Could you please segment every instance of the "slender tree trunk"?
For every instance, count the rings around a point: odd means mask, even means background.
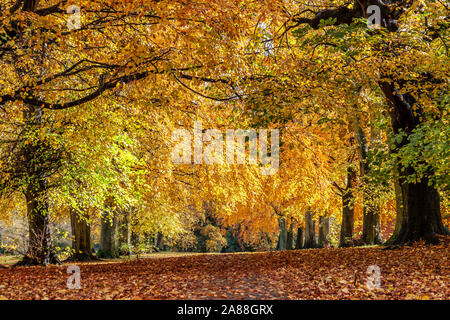
[[[355,127],[355,134],[358,145],[360,164],[360,177],[362,181],[363,195],[363,223],[362,242],[368,245],[379,244],[381,243],[380,228],[380,209],[377,197],[377,194],[372,185],[367,178],[367,174],[369,174],[370,169],[370,165],[368,162],[368,148],[366,136],[362,128],[357,125]]]
[[[414,182],[408,182],[407,177],[416,173],[413,167],[410,166],[405,168],[399,168],[399,182],[402,196],[403,208],[402,212],[403,216],[398,233],[392,240],[392,244],[407,244],[421,240],[425,240],[428,243],[438,243],[439,241],[437,234],[447,234],[442,222],[440,210],[440,200],[438,192],[434,186],[429,184],[429,177],[435,174],[430,169],[420,181]],[[389,104],[392,127],[395,134],[404,132],[405,136],[395,147],[394,152],[403,147],[409,143],[408,137],[412,132],[421,122],[424,116],[422,111],[419,107],[413,110],[415,100],[410,94],[400,94],[398,90],[394,86],[394,82],[379,82],[380,86]]]
[[[279,219],[279,226],[280,230],[279,233],[279,237],[278,241],[277,250],[286,250],[287,238],[287,236],[286,221],[284,217]]]
[[[356,173],[354,169],[350,165],[347,170],[347,187],[342,197],[343,203],[343,209],[341,229],[340,236],[339,247],[347,247],[353,245],[353,238],[354,216],[354,201],[353,188],[355,184],[356,178]]]
[[[155,247],[157,250],[158,251],[163,251],[164,249],[164,237],[163,233],[159,232],[158,232],[155,243]]]
[[[102,215],[101,228],[100,247],[97,256],[101,258],[117,258],[118,255],[115,244],[116,244],[115,238],[116,224],[116,217],[114,216],[112,217],[106,212]]]
[[[302,249],[303,247],[303,230],[301,227],[297,229],[297,234],[296,249]]]
[[[315,222],[313,219],[313,213],[309,212],[308,211],[305,215],[305,231],[304,238],[305,236],[304,243],[304,248],[315,248],[316,246],[315,233]]]
[[[287,232],[286,248],[287,250],[291,250],[294,249],[294,223],[291,221],[289,228],[289,229]]]
[[[330,218],[328,217],[319,216],[319,247],[324,248],[324,247],[328,247],[330,244],[331,239],[330,238]]]
[[[131,243],[132,251],[133,253],[137,253],[139,250],[140,236],[137,232],[133,231],[131,231]]]

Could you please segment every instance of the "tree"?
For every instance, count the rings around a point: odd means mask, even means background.
[[[101,258],[118,258],[118,250],[116,246],[116,235],[117,219],[115,215],[107,211],[105,211],[101,221],[101,227],[100,246],[99,250],[96,255]]]
[[[290,222],[289,228],[287,232],[287,236],[286,247],[287,250],[291,250],[294,249],[295,245],[294,240],[295,242],[294,235],[294,223],[291,218],[291,224]]]
[[[301,228],[297,228],[297,236],[296,245],[295,249],[302,249],[303,247],[303,228],[299,227]]]
[[[321,248],[327,247],[331,245],[330,232],[330,219],[329,217],[325,217],[321,215],[320,217],[319,215],[319,229],[318,246]]]
[[[73,252],[69,259],[69,260],[74,261],[89,261],[95,258],[93,252],[93,248],[92,243],[90,226],[89,221],[89,217],[86,213],[82,213],[77,210],[72,208],[70,211],[70,217],[72,232],[72,250]]]
[[[129,255],[131,252],[131,243],[130,220],[130,213],[126,211],[121,213],[121,215],[119,219],[118,228],[118,246],[119,254],[122,255]]]
[[[340,235],[339,246],[344,247],[351,246],[353,243],[354,212],[354,201],[355,203],[354,191],[356,180],[356,171],[351,164],[347,169],[347,175],[346,182],[347,184],[345,189],[339,187],[341,193],[342,199],[342,219]]]
[[[310,212],[310,211],[305,214],[305,226],[304,243],[303,247],[306,248],[316,248],[317,246],[316,242],[315,225],[315,220],[313,220],[314,213]]]
[[[221,11],[213,6],[196,7],[182,2],[174,3],[172,9],[167,10],[170,3],[160,7],[157,0],[144,5],[139,1],[132,1],[126,5],[115,2],[91,1],[79,1],[83,14],[82,24],[71,30],[67,30],[65,22],[71,16],[66,13],[66,1],[19,0],[2,11],[2,25],[0,43],[1,71],[4,78],[0,101],[9,107],[8,117],[17,114],[16,110],[23,110],[23,120],[26,124],[14,138],[8,141],[12,154],[6,153],[8,167],[5,172],[14,177],[3,184],[1,189],[6,193],[13,189],[22,189],[27,201],[30,230],[30,245],[24,264],[44,264],[58,262],[53,251],[49,231],[49,215],[48,194],[51,187],[49,180],[60,168],[62,151],[55,148],[44,139],[38,139],[47,128],[47,119],[58,119],[60,115],[69,113],[72,108],[80,110],[90,101],[100,109],[104,93],[111,90],[116,98],[127,91],[131,94],[134,82],[159,75],[180,87],[187,87],[183,81],[196,82],[194,88],[208,82],[214,85],[229,86],[229,81],[212,79],[199,73],[205,64],[213,75],[217,67],[223,68],[222,61],[223,56],[207,54],[208,50],[215,50],[214,45],[218,40],[216,34],[205,27]],[[232,39],[234,31],[226,26],[233,20],[224,19],[223,34]],[[66,123],[58,123],[54,126],[63,132],[66,128]],[[162,103],[160,98],[149,98],[149,104]],[[199,18],[196,22],[189,18],[197,13]],[[192,48],[193,41],[202,45],[197,48]],[[184,39],[180,38],[179,28],[183,29]]]
[[[358,146],[360,166],[360,179],[362,180],[363,198],[363,221],[362,242],[368,245],[381,244],[380,227],[380,200],[377,195],[377,191],[367,176],[369,174],[370,166],[367,153],[368,153],[368,149],[367,140],[364,132],[361,127],[357,127],[355,134]]]
[[[286,219],[283,217],[282,216],[279,220],[280,229],[278,242],[277,246],[277,250],[286,250],[287,248],[287,243],[288,233],[286,225]]]
[[[438,11],[444,7],[442,4],[430,2],[419,9],[415,7],[414,2],[366,0],[333,8],[316,11],[312,10],[303,10],[299,13],[292,15],[290,29],[306,24],[313,29],[320,29],[327,25],[335,26],[333,30],[341,30],[345,34],[358,25],[358,20],[367,17],[366,10],[371,5],[378,6],[381,15],[379,20],[382,31],[368,30],[369,39],[376,39],[376,45],[372,45],[368,42],[362,41],[360,45],[370,48],[374,54],[383,57],[384,61],[375,67],[379,76],[372,83],[377,84],[385,98],[394,133],[403,137],[396,142],[396,152],[406,147],[411,143],[409,138],[417,128],[423,124],[425,119],[430,117],[429,102],[435,100],[436,93],[442,93],[446,85],[442,73],[446,68],[439,62],[440,70],[434,67],[417,68],[417,58],[402,50],[408,43],[412,43],[415,35],[414,28],[419,28],[422,32],[421,39],[425,45],[416,48],[430,61],[446,60],[439,49],[430,51],[425,44],[440,42],[447,29],[440,26],[436,20],[432,22],[428,19],[420,27],[401,22],[406,16],[418,15],[425,11],[429,14],[429,18],[438,19]],[[440,213],[439,196],[436,186],[431,183],[434,173],[432,167],[417,180],[417,168],[413,164],[400,168],[399,176],[404,204],[404,221],[393,244],[405,244],[423,239],[431,244],[438,241],[437,234],[446,234]],[[411,38],[399,37],[401,28],[407,28]],[[431,117],[439,117],[439,113],[431,112]],[[338,45],[337,50],[341,50],[347,47]],[[415,79],[410,79],[410,74],[416,75]],[[416,89],[420,88],[433,88],[432,90]],[[353,57],[354,61],[361,57]]]

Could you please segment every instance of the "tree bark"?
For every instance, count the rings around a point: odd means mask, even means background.
[[[121,217],[118,229],[119,234],[118,241],[118,246],[119,254],[124,255],[130,255],[131,241],[130,225],[129,218],[129,212],[124,212]]]
[[[48,146],[43,142],[39,140],[33,140],[23,146],[20,152],[23,159],[24,173],[28,181],[26,186],[25,197],[27,204],[27,216],[29,227],[29,232],[28,247],[26,255],[15,265],[44,265],[56,263],[61,264],[52,247],[52,240],[51,242],[48,196],[48,181],[47,183],[48,168],[42,164],[42,159],[47,157]],[[23,113],[26,123],[25,128],[26,136],[35,137],[39,128],[42,124],[42,108],[29,106]],[[48,157],[47,162],[52,158]]]
[[[397,175],[394,179],[395,198],[396,204],[396,214],[395,225],[394,230],[391,236],[385,243],[387,245],[391,245],[395,240],[397,238],[404,220],[404,213],[403,206],[402,191],[399,180],[399,179]]]
[[[302,249],[303,247],[303,230],[301,227],[297,229],[297,234],[296,247],[294,248],[298,249]]]
[[[289,228],[289,229],[287,232],[286,248],[287,250],[291,250],[294,249],[294,223],[291,221]]]
[[[52,243],[50,233],[50,225],[48,207],[48,203],[46,198],[42,199],[41,195],[37,195],[33,190],[28,190],[26,194],[27,208],[27,215],[29,227],[29,232],[28,247],[26,255],[15,266],[31,265],[61,264],[52,247]]]
[[[380,223],[379,206],[370,205],[366,205],[363,209],[363,223],[362,242],[367,245],[373,245],[382,243],[380,232]]]
[[[155,248],[159,251],[163,251],[164,249],[164,237],[163,233],[159,232],[158,233],[155,240]]]
[[[90,261],[96,259],[93,254],[90,225],[88,222],[89,217],[87,213],[82,213],[74,209],[70,209],[70,216],[72,232],[72,250],[73,252],[71,256],[68,260],[71,261]]]
[[[305,231],[304,238],[305,236],[304,243],[304,248],[315,248],[316,246],[315,233],[315,222],[313,219],[313,213],[309,212],[308,211],[305,215]]]
[[[358,145],[360,165],[360,178],[362,182],[363,194],[363,230],[361,239],[364,244],[368,245],[381,244],[380,227],[380,209],[376,192],[373,187],[373,185],[367,178],[367,174],[369,174],[370,169],[370,165],[368,162],[368,148],[366,136],[360,125],[355,125],[355,134]]]
[[[330,236],[330,218],[328,217],[319,216],[319,243],[319,247],[324,248],[330,246],[331,241]]]
[[[116,225],[116,216],[111,217],[106,210],[102,217],[101,225],[101,229],[100,246],[97,256],[101,258],[117,258],[118,256],[116,245],[115,237]]]
[[[279,219],[279,237],[277,246],[277,250],[286,250],[287,238],[287,236],[286,221],[284,217]]]
[[[343,210],[341,228],[339,246],[342,247],[347,247],[353,245],[353,238],[354,216],[354,202],[353,187],[356,181],[356,172],[350,165],[347,170],[347,186],[342,196],[343,204]]]

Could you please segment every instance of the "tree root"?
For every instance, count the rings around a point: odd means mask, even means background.
[[[64,261],[65,262],[86,262],[95,261],[99,261],[100,259],[93,255],[83,254],[74,254]]]
[[[49,264],[56,264],[61,265],[62,263],[54,252],[50,252],[47,254],[42,255],[44,256],[38,257],[32,257],[28,254],[23,257],[20,261],[13,265],[13,267],[26,266],[45,266]]]

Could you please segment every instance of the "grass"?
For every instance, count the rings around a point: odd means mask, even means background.
[[[7,265],[12,265],[19,261],[21,257],[22,256],[16,255],[0,255],[0,264]]]

